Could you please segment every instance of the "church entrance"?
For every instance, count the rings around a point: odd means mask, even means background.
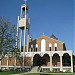
[[[50,58],[48,54],[44,54],[42,58],[43,60],[43,66],[50,66]]]
[[[59,54],[55,53],[52,58],[52,65],[55,66],[60,66],[60,58]]]
[[[33,66],[50,66],[50,58],[48,54],[44,54],[42,58],[39,54],[35,54],[33,58]]]
[[[40,64],[41,56],[39,54],[35,54],[33,58],[33,66],[39,66]]]
[[[64,53],[62,58],[63,62],[63,66],[71,66],[71,57],[68,53]],[[66,59],[65,60],[65,58],[66,58]]]

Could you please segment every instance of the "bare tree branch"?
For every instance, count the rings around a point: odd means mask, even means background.
[[[15,48],[15,39],[16,33],[16,29],[15,25],[13,25],[9,22],[5,20],[1,17],[0,18],[0,52],[5,52],[10,51]]]

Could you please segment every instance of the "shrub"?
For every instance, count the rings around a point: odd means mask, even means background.
[[[2,72],[1,68],[0,71],[1,72]]]
[[[70,70],[66,70],[65,72],[67,73],[71,73]]]
[[[51,73],[51,71],[50,70],[46,70],[47,73]]]
[[[52,73],[56,73],[57,71],[56,70],[52,70]]]
[[[58,71],[61,73],[63,73],[63,71]]]

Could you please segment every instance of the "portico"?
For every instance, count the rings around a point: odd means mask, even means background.
[[[72,54],[71,51],[51,51],[51,52],[47,51],[46,52],[26,52],[26,55],[29,55],[27,57],[31,57],[32,56],[32,64],[33,64],[33,66],[39,66],[39,64],[37,65],[36,64],[34,65],[34,61],[38,63],[38,62],[41,62],[39,61],[40,59],[44,61],[42,61],[41,65],[40,65],[42,70],[49,69],[52,71],[54,68],[55,70],[59,70],[59,71],[66,71],[66,69],[70,70],[71,72],[73,72],[73,69],[72,69],[73,67],[72,66],[73,64],[71,60],[72,60]],[[70,56],[70,60],[71,62],[69,62],[67,61],[67,63],[63,61],[65,59],[63,58],[64,54],[66,54]],[[42,57],[43,59],[39,58]],[[64,64],[66,64],[65,66]],[[67,58],[66,59],[67,60]],[[32,55],[33,55],[33,56]],[[63,62],[64,62],[64,63]],[[71,64],[71,65],[70,64]]]

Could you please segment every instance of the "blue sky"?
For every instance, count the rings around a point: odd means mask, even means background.
[[[30,28],[31,35],[33,38],[34,39],[39,37],[43,35],[43,33],[47,36],[51,36],[52,33],[56,34],[55,35],[60,41],[65,42],[66,45],[68,50],[73,50],[73,54],[75,54],[74,41],[74,9],[75,5],[74,7],[75,0],[28,0],[27,3],[29,7],[29,16],[31,21]],[[17,18],[20,14],[20,8],[21,6],[24,2],[24,0],[0,0],[0,16],[1,16],[11,22],[11,23],[16,25],[17,23]]]

